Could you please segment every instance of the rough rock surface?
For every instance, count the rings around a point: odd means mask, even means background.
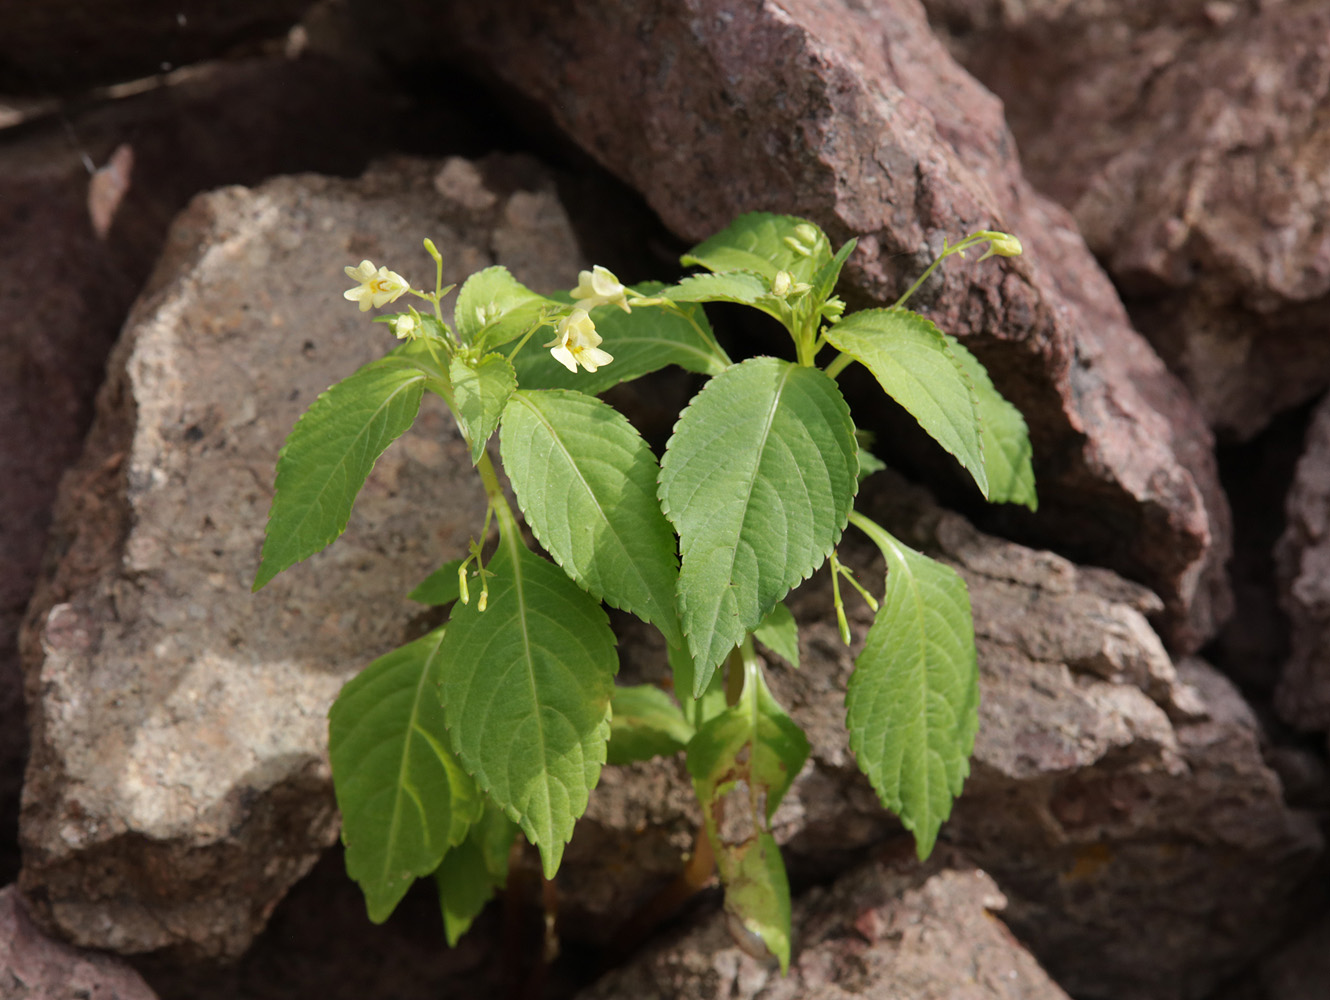
[[[1285,807],[1277,777],[1262,761],[1259,725],[1231,685],[1199,660],[1175,666],[1144,617],[1158,599],[1106,570],[1078,568],[1063,558],[982,535],[959,516],[941,511],[901,481],[889,476],[867,481],[863,507],[898,536],[951,562],[967,578],[974,610],[982,686],[981,723],[969,783],[942,835],[991,873],[1011,901],[1006,918],[1063,986],[1078,997],[1108,1000],[1192,1000],[1259,952],[1291,910],[1290,896],[1319,854],[1322,842],[1312,819]],[[853,658],[836,636],[828,583],[821,575],[790,598],[801,627],[801,670],[771,669],[772,689],[809,736],[813,754],[772,820],[794,880],[827,877],[873,844],[901,831],[856,769],[845,735],[843,697]],[[617,928],[610,915],[632,910],[680,869],[658,866],[689,849],[698,819],[679,760],[636,765],[632,779],[615,780],[609,768],[566,855],[560,918],[567,931],[603,941]],[[882,561],[851,533],[838,549],[864,582],[881,581]],[[851,628],[860,641],[872,617],[862,608],[851,613]],[[593,873],[607,868],[633,875],[606,886]]]
[[[31,921],[18,891],[11,886],[0,891],[0,995],[9,1000],[156,1000],[157,996],[137,972],[115,957],[80,950],[46,937]]]
[[[1187,383],[1212,426],[1226,435],[1248,438],[1280,411],[1309,399],[1330,383],[1330,343],[1317,333],[1330,323],[1330,171],[1326,137],[1330,132],[1330,10],[1321,0],[1264,3],[1259,0],[1081,3],[1046,0],[1017,4],[963,0],[924,0],[934,21],[951,36],[958,58],[1004,100],[1031,183],[1072,211],[1088,243],[1120,285],[1137,324]]]
[[[18,626],[39,570],[59,475],[79,454],[109,352],[132,301],[153,267],[171,218],[200,190],[232,183],[255,183],[274,173],[313,170],[337,174],[359,174],[366,163],[365,149],[386,137],[392,118],[384,115],[382,81],[315,56],[298,59],[254,59],[192,68],[187,77],[146,93],[68,111],[6,131],[0,147],[0,271],[9,277],[0,286],[0,465],[0,482],[4,482],[4,515],[0,523],[0,713],[0,845],[16,840],[20,783],[27,743],[17,645]],[[114,179],[125,184],[116,203],[101,197],[106,229],[95,231],[89,209],[92,189]],[[0,846],[0,882],[17,877],[19,858]],[[325,99],[330,89],[348,94],[333,107]],[[84,157],[103,171],[90,179]]]
[[[715,915],[699,927],[654,947],[578,996],[585,1000],[840,1000],[854,996],[888,996],[896,1000],[981,997],[985,1000],[1066,1000],[1066,996],[994,915],[1005,906],[1004,896],[983,871],[938,866],[894,868],[872,863],[850,872],[828,889],[813,889],[794,905],[792,921],[797,946],[787,978],[781,976],[773,961],[754,958],[736,945],[721,915]]]
[[[1212,1000],[1320,1000],[1325,996],[1330,977],[1330,919],[1324,917],[1273,954],[1262,959],[1255,969],[1230,986],[1218,992]]]
[[[379,39],[393,57],[406,62],[444,44],[467,50],[471,60],[546,109],[559,127],[644,195],[670,228],[687,239],[703,239],[743,211],[777,209],[813,218],[838,241],[857,235],[861,242],[845,273],[853,298],[890,304],[948,240],[984,227],[1019,233],[1027,256],[992,266],[948,265],[914,302],[971,346],[1030,422],[1040,480],[1041,512],[1025,531],[1084,560],[1109,565],[1147,584],[1165,599],[1165,636],[1178,650],[1193,650],[1214,631],[1230,605],[1222,568],[1228,552],[1228,513],[1216,481],[1209,430],[1180,384],[1132,327],[1120,302],[1061,207],[1034,193],[1023,178],[999,102],[954,62],[934,37],[916,0],[863,5],[819,0],[734,5],[705,0],[654,2],[430,4],[403,1],[361,6],[367,23],[385,23]],[[403,20],[421,27],[409,36],[390,28]]]
[[[33,730],[22,817],[23,885],[39,917],[76,942],[129,952],[168,948],[220,956],[240,953],[285,891],[336,835],[336,821],[326,760],[326,710],[343,682],[366,662],[410,636],[422,611],[402,597],[432,567],[464,550],[484,504],[461,438],[435,407],[378,462],[346,535],[334,546],[251,595],[277,451],[294,420],[321,390],[393,344],[342,298],[345,265],[367,257],[417,277],[433,272],[418,240],[429,232],[444,254],[445,272],[463,274],[500,260],[537,287],[568,287],[576,281],[578,248],[546,178],[531,162],[499,158],[482,170],[465,161],[392,163],[356,182],[310,177],[276,179],[253,191],[233,187],[197,199],[172,228],[165,255],[113,354],[87,450],[63,484],[52,531],[54,574],[42,583],[26,620],[22,643]]]
[[[1330,730],[1330,598],[1330,398],[1319,405],[1308,430],[1304,447],[1286,503],[1287,525],[1275,552],[1281,591],[1281,603],[1290,620],[1292,649],[1276,690],[1276,708],[1283,719],[1298,728],[1321,731]]]

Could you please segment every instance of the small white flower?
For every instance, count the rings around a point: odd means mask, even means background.
[[[386,266],[377,268],[368,260],[363,260],[358,267],[348,267],[344,269],[347,277],[359,282],[358,286],[344,292],[344,299],[358,302],[360,311],[364,312],[373,307],[381,307],[394,301],[411,288],[406,280],[400,275],[389,270]]]
[[[626,289],[612,272],[599,265],[595,265],[592,271],[580,271],[578,287],[571,292],[572,297],[577,300],[580,308],[588,312],[597,306],[610,304],[617,305],[626,312],[631,312],[626,297]]]
[[[598,347],[602,340],[585,308],[576,308],[567,316],[562,319],[557,327],[555,339],[544,346],[551,349],[551,355],[571,372],[576,373],[579,364],[589,372],[595,372],[597,368],[613,362],[613,356]]]

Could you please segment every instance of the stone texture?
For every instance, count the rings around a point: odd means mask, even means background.
[[[1003,908],[1006,900],[988,875],[974,869],[905,867],[899,870],[873,863],[846,875],[828,889],[814,889],[795,904],[792,921],[798,945],[787,977],[781,977],[773,960],[756,959],[734,944],[722,915],[714,915],[695,929],[656,946],[578,996],[584,1000],[840,1000],[855,996],[881,996],[904,1000],[1062,1000],[1067,997],[994,915]]]
[[[1260,728],[1233,686],[1197,659],[1174,664],[1144,618],[1158,598],[1107,571],[1076,567],[1066,559],[986,536],[894,477],[869,479],[861,507],[908,543],[929,550],[957,567],[970,585],[982,686],[981,724],[969,781],[941,840],[963,850],[994,877],[1011,902],[1005,917],[1066,990],[1092,1000],[1193,1000],[1256,955],[1295,907],[1292,896],[1322,850],[1314,820],[1285,806],[1278,779],[1262,760]],[[789,599],[801,627],[801,670],[771,668],[775,694],[810,737],[812,756],[772,821],[796,884],[833,875],[876,843],[902,833],[856,769],[845,735],[843,697],[853,658],[836,636],[828,582],[820,575]],[[608,768],[566,856],[560,914],[565,931],[604,943],[619,928],[615,916],[646,902],[676,875],[699,821],[680,760],[637,765],[630,779]],[[864,582],[881,581],[882,560],[851,533],[837,550]],[[851,609],[851,629],[860,641],[872,616],[861,606]],[[607,869],[625,876],[607,885],[594,874]]]
[[[1237,981],[1216,994],[1213,1000],[1321,1000],[1326,994],[1326,984],[1330,982],[1330,918],[1323,917],[1276,951],[1262,959],[1256,968]]]
[[[1031,182],[1072,211],[1088,243],[1117,281],[1140,328],[1187,383],[1212,426],[1225,435],[1246,439],[1266,425],[1274,414],[1312,398],[1330,382],[1330,345],[1320,333],[1330,322],[1330,170],[1326,136],[1330,133],[1330,9],[1320,0],[1157,3],[1152,0],[1120,0],[1111,4],[1043,2],[1012,4],[974,0],[924,0],[934,21],[947,32],[960,59],[1004,100]]]
[[[368,661],[427,625],[402,595],[434,566],[464,550],[485,506],[463,443],[440,407],[426,408],[416,426],[379,461],[342,540],[251,596],[277,450],[296,417],[325,387],[391,346],[392,340],[342,299],[343,266],[368,256],[420,281],[433,270],[418,241],[428,232],[441,249],[448,274],[465,274],[498,260],[540,288],[569,287],[576,281],[579,251],[546,176],[529,161],[499,158],[482,166],[398,161],[353,182],[311,177],[276,179],[253,191],[233,187],[196,199],[171,230],[165,255],[113,353],[87,449],[62,486],[52,533],[53,574],[40,585],[21,637],[34,739],[23,804],[24,887],[39,917],[76,942],[130,952],[167,948],[220,957],[241,952],[290,884],[306,871],[337,832],[326,758],[326,709],[344,681]],[[467,195],[437,180],[441,173],[477,175]]]
[[[30,920],[22,899],[14,886],[0,890],[0,995],[9,1000],[156,1000],[157,996],[137,972],[115,957],[80,950],[45,936]]]
[[[1296,728],[1320,731],[1330,730],[1330,610],[1330,399],[1319,404],[1308,429],[1305,444],[1286,503],[1287,525],[1275,551],[1283,607],[1290,620],[1291,652],[1276,690],[1276,707],[1281,717]]]
[[[1228,550],[1228,513],[1215,478],[1209,431],[1185,391],[1130,325],[1126,312],[1063,209],[1034,193],[1022,175],[1000,104],[953,61],[931,33],[916,0],[864,5],[821,0],[733,5],[704,0],[656,2],[430,4],[402,0],[358,7],[392,58],[407,63],[439,47],[453,47],[545,112],[591,154],[640,191],[671,229],[688,240],[706,237],[746,210],[783,210],[813,218],[838,241],[857,235],[861,245],[844,272],[850,297],[862,304],[893,302],[948,239],[982,228],[1011,229],[1025,242],[1027,256],[981,267],[952,263],[913,301],[973,349],[1030,422],[1041,489],[1041,512],[1021,525],[1027,536],[1140,579],[1165,598],[1164,635],[1178,650],[1193,650],[1212,633],[1230,606],[1222,569]],[[400,19],[420,27],[409,36],[386,29]]]
[[[91,419],[93,397],[103,377],[105,362],[130,305],[156,260],[170,220],[198,190],[230,183],[255,183],[272,174],[308,169],[345,174],[359,174],[368,159],[365,150],[386,138],[394,118],[383,114],[385,93],[381,79],[310,55],[301,59],[258,59],[193,68],[188,77],[148,92],[66,111],[10,130],[0,151],[0,267],[10,280],[0,283],[0,443],[0,481],[5,482],[4,515],[0,523],[0,723],[0,883],[16,877],[18,802],[26,743],[16,634],[41,563],[52,504],[60,474],[77,455]],[[129,150],[133,163],[123,177],[128,183],[105,234],[95,232],[89,214],[90,177],[84,159],[103,167],[117,149]],[[347,95],[333,106],[325,98],[332,89]]]

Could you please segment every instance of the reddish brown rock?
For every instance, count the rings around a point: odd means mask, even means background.
[[[1296,728],[1319,731],[1330,730],[1330,530],[1330,401],[1321,402],[1308,429],[1304,448],[1286,504],[1287,525],[1275,552],[1281,592],[1281,603],[1290,620],[1292,649],[1276,690],[1276,707],[1281,717]]]
[[[891,303],[943,244],[981,227],[1019,233],[1027,256],[981,267],[951,263],[914,302],[973,348],[1030,421],[1040,482],[1042,513],[1025,529],[1083,559],[1109,564],[1148,584],[1166,600],[1166,636],[1177,649],[1195,649],[1227,614],[1229,597],[1222,570],[1229,546],[1227,507],[1216,483],[1209,432],[1187,394],[1140,337],[1064,211],[1034,193],[1023,178],[999,103],[947,56],[914,0],[860,6],[813,0],[738,6],[702,0],[547,4],[515,0],[486,5],[402,3],[370,12],[422,26],[410,37],[384,33],[383,42],[397,59],[411,59],[429,45],[450,45],[546,111],[576,141],[641,192],[671,229],[689,240],[706,237],[746,210],[778,210],[812,217],[839,240],[857,235],[861,245],[846,270],[849,294],[859,302]]]
[[[14,886],[0,890],[0,995],[11,1000],[157,1000],[157,995],[132,968],[114,957],[78,949],[45,936],[30,920],[24,902]]]
[[[989,1000],[1067,1000],[1067,996],[997,919],[1006,901],[989,876],[955,859],[957,868],[868,865],[847,874],[828,889],[815,889],[795,904],[792,921],[796,943],[788,977],[781,976],[773,961],[754,958],[736,945],[719,914],[694,929],[654,946],[580,995],[581,1000],[838,1000],[852,996],[878,996],[901,1000],[974,997]]]
[[[1118,283],[1140,328],[1187,383],[1212,426],[1225,435],[1247,439],[1275,414],[1309,399],[1330,383],[1330,343],[1321,334],[1330,323],[1330,179],[1325,108],[1330,105],[1330,8],[1318,0],[1278,3],[1129,0],[1111,4],[1036,2],[1016,5],[959,0],[924,0],[935,22],[947,32],[960,59],[1004,100],[1031,183],[1072,210],[1088,243]]]

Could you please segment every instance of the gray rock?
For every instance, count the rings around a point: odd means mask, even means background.
[[[818,0],[736,6],[715,1],[611,2],[559,6],[520,0],[483,5],[399,0],[360,6],[368,23],[380,22],[379,42],[401,61],[458,48],[489,74],[543,107],[560,128],[643,195],[670,228],[688,240],[705,238],[748,210],[780,210],[813,218],[838,241],[857,235],[861,244],[844,272],[850,296],[861,303],[891,304],[948,240],[984,227],[1011,230],[1025,242],[1025,257],[979,267],[953,261],[912,301],[973,349],[1030,423],[1041,490],[1040,517],[1020,523],[1027,536],[1139,579],[1165,599],[1164,638],[1182,652],[1198,648],[1230,610],[1223,568],[1229,549],[1228,511],[1216,480],[1209,430],[1183,388],[1129,323],[1126,312],[1064,210],[1034,193],[1022,174],[1000,104],[954,62],[931,33],[916,0],[861,5]],[[410,35],[394,29],[402,22],[418,26]]]
[[[1330,98],[1330,8],[1318,0],[1285,2],[1120,0],[1111,4],[1036,2],[1015,4],[949,0],[924,0],[935,23],[950,35],[957,57],[1004,100],[1031,183],[1072,210],[1090,246],[1117,281],[1140,328],[1187,383],[1211,425],[1224,435],[1248,439],[1277,413],[1311,398],[1330,384],[1330,345],[1316,333],[1330,323],[1330,178],[1326,167],[1324,109]]]
[[[1290,620],[1292,649],[1276,690],[1276,707],[1282,719],[1303,730],[1330,731],[1330,627],[1330,399],[1319,404],[1308,429],[1304,447],[1285,506],[1287,525],[1275,551],[1281,603]]]
[[[622,969],[611,973],[579,996],[583,1000],[840,1000],[854,996],[888,996],[896,1000],[1066,1000],[1066,996],[994,915],[1006,905],[1004,897],[987,873],[969,868],[932,866],[895,868],[872,863],[848,873],[828,889],[814,889],[795,904],[792,921],[798,945],[787,977],[781,977],[773,961],[754,958],[735,944],[721,915],[714,915],[693,930],[651,948]]]
[[[13,885],[0,890],[0,995],[10,1000],[156,1000],[157,995],[134,970],[117,958],[78,949],[45,936],[30,920],[21,896]]]
[[[53,573],[39,588],[25,626],[23,649],[33,730],[22,817],[23,886],[39,919],[77,943],[130,952],[169,948],[201,955],[234,956],[243,950],[291,883],[307,870],[338,830],[326,758],[326,710],[343,682],[372,658],[419,632],[427,623],[403,594],[436,565],[464,551],[485,506],[462,441],[441,407],[427,407],[418,424],[379,461],[346,534],[335,545],[251,596],[277,451],[296,417],[325,387],[391,347],[393,338],[343,299],[344,266],[369,257],[423,283],[434,275],[419,239],[430,234],[443,254],[447,274],[463,275],[499,260],[541,289],[575,285],[579,253],[547,179],[529,162],[495,160],[496,173],[532,181],[524,188],[488,185],[484,166],[398,161],[353,182],[313,177],[278,178],[253,191],[234,187],[197,198],[172,229],[164,257],[114,351],[86,451],[63,484],[53,529]],[[480,177],[470,196],[435,189],[441,169]]]
[[[1295,907],[1292,896],[1322,850],[1314,820],[1285,806],[1278,780],[1262,759],[1258,724],[1231,684],[1197,659],[1173,663],[1144,618],[1158,604],[1156,596],[1103,570],[1085,570],[1058,556],[982,535],[957,515],[942,511],[897,477],[869,479],[860,506],[905,541],[955,565],[971,588],[981,675],[981,724],[970,778],[941,839],[963,850],[995,878],[1011,902],[1005,917],[1060,983],[1078,997],[1112,1000],[1192,1000],[1261,951]],[[772,820],[795,881],[832,875],[875,843],[902,833],[857,770],[845,734],[843,697],[853,658],[836,636],[828,581],[820,574],[789,599],[801,627],[801,670],[771,668],[772,689],[811,739],[811,758]],[[570,932],[604,942],[618,928],[611,916],[647,902],[678,873],[698,820],[680,760],[637,765],[632,780],[603,780],[566,856],[560,922]],[[851,531],[837,550],[866,585],[881,588],[882,559]],[[872,618],[865,607],[849,601],[852,632],[860,641]],[[632,876],[590,885],[606,867]]]
[[[156,89],[47,116],[7,132],[0,158],[0,266],[8,278],[0,302],[0,479],[4,484],[4,515],[0,522],[0,713],[0,883],[18,876],[18,854],[7,846],[17,838],[20,787],[27,742],[17,641],[19,624],[37,578],[59,477],[80,451],[108,355],[134,298],[153,268],[172,217],[200,190],[233,183],[255,183],[273,174],[308,170],[357,175],[368,161],[365,150],[383,141],[393,120],[380,78],[309,55],[301,59],[253,59],[198,67]],[[57,8],[25,8],[22,16],[46,15]],[[103,229],[95,229],[89,205],[96,203]],[[334,105],[325,99],[329,91],[345,95]],[[100,171],[91,178],[85,160]]]

